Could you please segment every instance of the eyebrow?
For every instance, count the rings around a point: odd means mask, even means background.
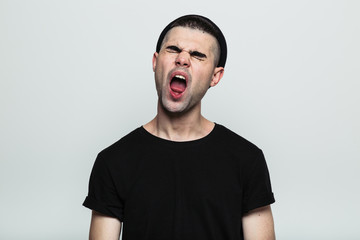
[[[198,51],[189,51],[190,56],[202,58],[207,58],[206,54],[202,53]],[[171,46],[167,46],[166,49],[172,50],[177,52],[179,53],[183,50],[178,47],[174,45],[169,45]]]

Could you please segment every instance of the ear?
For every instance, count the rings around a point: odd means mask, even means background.
[[[156,51],[153,55],[152,63],[153,69],[154,73],[155,72],[156,64],[158,55],[159,55]]]
[[[223,76],[224,72],[224,68],[222,67],[217,67],[214,69],[214,73],[212,79],[210,83],[210,87],[212,87],[216,86]]]

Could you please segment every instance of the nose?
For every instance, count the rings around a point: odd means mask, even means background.
[[[180,52],[176,58],[175,62],[177,66],[185,67],[189,67],[190,65],[189,53],[188,53],[184,51],[183,51],[181,52]]]

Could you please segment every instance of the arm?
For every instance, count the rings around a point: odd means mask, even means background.
[[[92,240],[119,240],[121,228],[121,222],[116,218],[110,217],[102,214],[95,211],[92,211],[92,215],[90,229],[89,239]]]
[[[266,205],[268,206],[258,208],[251,211],[244,215],[242,219],[244,238],[246,240],[275,240],[274,223],[270,205]]]

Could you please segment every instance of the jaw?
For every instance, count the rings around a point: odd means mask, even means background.
[[[190,91],[190,89],[186,89],[188,90],[178,99],[174,99],[170,92],[168,91],[163,91],[163,93],[158,99],[159,103],[159,107],[163,109],[166,113],[171,114],[176,114],[177,116],[182,115],[187,115],[187,114],[195,111],[200,113],[201,111],[201,97],[191,96]]]
[[[194,105],[190,105],[189,103],[181,102],[174,102],[162,101],[160,98],[158,101],[158,115],[162,117],[164,117],[168,119],[171,119],[171,121],[176,121],[180,120],[182,121],[186,120],[195,119],[199,116],[201,115],[201,104],[200,102]]]

